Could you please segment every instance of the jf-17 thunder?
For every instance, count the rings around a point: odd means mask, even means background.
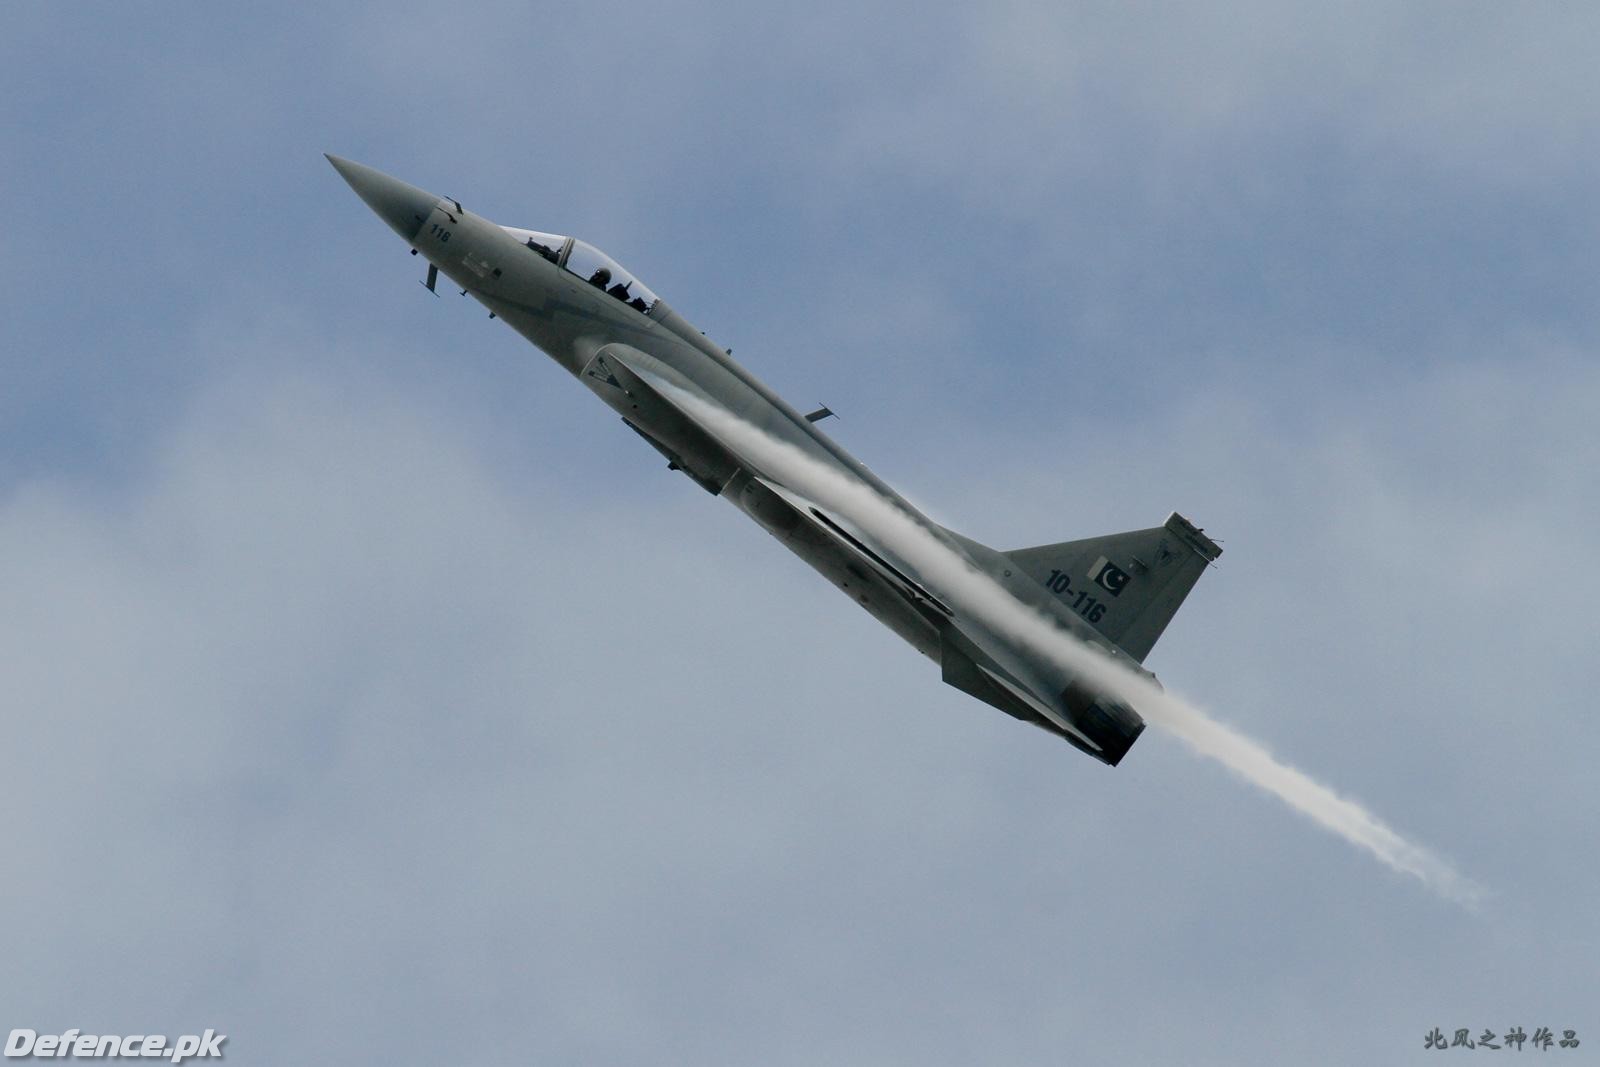
[[[451,198],[434,195],[373,168],[330,155],[327,159],[366,204],[429,264],[424,285],[434,291],[441,273],[566,369],[668,460],[669,467],[730,502],[941,668],[943,681],[1016,718],[1044,729],[1110,766],[1118,764],[1145,727],[1139,712],[1070,665],[1029,647],[971,604],[907,561],[908,552],[840,510],[810,497],[744,434],[728,434],[726,419],[802,454],[810,465],[893,508],[1026,610],[1153,682],[1142,663],[1199,576],[1222,550],[1198,528],[1175,512],[1159,527],[1001,552],[948,530],[922,514],[818,428],[826,407],[804,415],[785,402],[630,272],[591,244],[574,237],[496,224]]]

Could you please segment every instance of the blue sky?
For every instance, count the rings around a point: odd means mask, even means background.
[[[21,5],[0,42],[0,178],[10,206],[0,257],[0,663],[5,668],[0,1028],[228,1032],[231,1061],[274,1064],[307,1049],[332,1062],[1257,1062],[1410,1062],[1429,1029],[1572,1029],[1600,1044],[1595,971],[1595,536],[1600,112],[1591,11],[1474,4],[1234,5],[1224,10],[1059,5],[587,8],[499,4],[335,9]],[[324,150],[377,166],[505,223],[581,235],[614,255],[797,406],[831,405],[838,440],[946,523],[1002,549],[1149,525],[1180,509],[1226,547],[1148,662],[1166,682],[1452,860],[1494,895],[1477,915],[1438,900],[1153,730],[1114,772],[940,684],[935,670],[735,513],[676,475],[551,362],[465,300],[423,294],[418,265],[324,163]]]

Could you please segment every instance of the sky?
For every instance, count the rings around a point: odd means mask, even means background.
[[[1414,1062],[1429,1032],[1576,1031],[1558,1062],[1586,1062],[1600,1046],[1594,622],[1600,391],[1600,86],[1591,61],[1600,15],[1576,4],[891,5],[859,2],[773,9],[727,5],[15,5],[0,40],[0,182],[11,208],[0,241],[0,811],[0,1030],[226,1034],[230,1062],[812,1064]],[[505,224],[580,235],[613,255],[799,409],[828,404],[831,435],[940,521],[1002,550],[1155,525],[1177,509],[1225,548],[1146,662],[1165,684],[1450,862],[1489,895],[1470,910],[1389,869],[1155,728],[1113,770],[971,699],[742,516],[677,474],[552,362],[454,291],[426,295],[420,265],[326,165],[325,151],[375,166]]]

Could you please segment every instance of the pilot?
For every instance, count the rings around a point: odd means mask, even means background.
[[[603,291],[605,291],[611,280],[612,275],[609,269],[605,267],[599,267],[591,276],[588,280],[590,284]]]

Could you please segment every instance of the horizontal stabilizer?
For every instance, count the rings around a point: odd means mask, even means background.
[[[1070,723],[1060,711],[1051,707],[1045,702],[997,670],[978,664],[978,668],[987,678],[991,682],[1031,708],[1040,716],[1063,732],[1098,750],[1099,746]]]
[[[953,627],[946,627],[941,633],[941,665],[943,681],[1023,721],[1029,721],[1065,737],[1086,752],[1096,756],[1101,748],[1064,717],[1062,709],[1055,708],[1001,671],[961,633]]]
[[[1186,519],[1174,512],[1161,527],[1009,551],[1005,554],[1048,588],[1065,606],[1097,628],[1107,638],[1142,663],[1206,567],[1222,553],[1220,547]]]

